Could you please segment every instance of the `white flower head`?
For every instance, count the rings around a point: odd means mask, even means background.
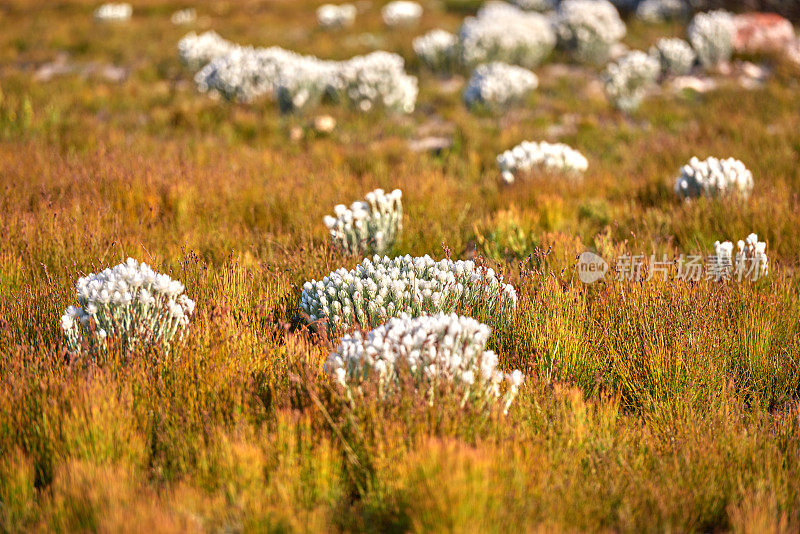
[[[150,267],[129,258],[125,263],[79,279],[76,285],[79,306],[69,306],[61,320],[68,349],[72,352],[80,352],[86,344],[93,353],[105,349],[107,337],[130,351],[145,344],[155,343],[167,346],[173,341],[183,336],[194,308],[194,302],[183,294],[184,286],[167,275],[154,273]]]

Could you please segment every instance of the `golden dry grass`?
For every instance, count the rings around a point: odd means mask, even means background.
[[[315,30],[312,1],[202,2],[199,25],[240,43],[281,46],[323,57],[342,58],[369,51],[346,37],[369,31],[384,39],[384,48],[402,53],[422,84],[418,110],[410,116],[359,115],[339,107],[323,107],[339,124],[327,137],[308,127],[312,117],[281,117],[271,102],[247,106],[219,103],[195,92],[174,48],[187,29],[172,27],[168,16],[185,2],[137,1],[131,23],[98,27],[91,19],[94,1],[36,2],[17,0],[0,5],[0,178],[0,528],[4,531],[543,531],[689,531],[788,532],[800,529],[800,288],[795,270],[800,242],[798,70],[774,57],[756,58],[774,69],[765,87],[749,91],[729,83],[713,94],[655,95],[631,118],[614,111],[596,89],[594,70],[561,76],[549,65],[539,70],[542,86],[524,108],[499,116],[469,114],[435,77],[420,71],[409,46],[414,34],[384,31],[376,6],[344,35]],[[464,257],[478,252],[503,271],[520,293],[520,305],[507,327],[494,320],[491,343],[505,368],[521,367],[529,377],[508,416],[477,414],[445,402],[431,409],[413,397],[346,407],[319,368],[333,346],[291,328],[303,282],[356,262],[329,249],[322,216],[378,187],[403,189],[407,220],[396,254]],[[110,355],[101,363],[65,357],[58,321],[79,276],[119,262],[131,255],[183,281],[198,306],[187,341],[173,351]],[[768,242],[773,268],[768,279],[747,285],[681,282],[611,283],[587,287],[574,278],[575,257],[588,246],[604,253],[709,253],[716,239],[739,239],[752,231]],[[543,176],[501,188],[493,156],[524,139],[554,138],[552,126],[567,124],[560,139],[587,154],[591,167],[581,185]],[[756,187],[750,200],[678,202],[671,193],[673,177],[691,155],[737,156],[754,172]],[[111,63],[131,70],[122,84],[76,74],[35,82],[35,70],[63,50],[76,63]],[[406,142],[439,128],[452,132],[454,147],[438,155],[411,153]],[[631,20],[626,43],[643,48],[660,36],[681,34],[681,25],[646,27]],[[430,6],[420,29],[456,29],[463,14]],[[289,140],[295,127],[304,128],[301,141]]]

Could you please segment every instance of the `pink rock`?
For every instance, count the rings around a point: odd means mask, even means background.
[[[779,15],[772,13],[748,13],[735,16],[734,21],[736,28],[734,39],[734,48],[738,51],[783,51],[796,39],[794,29],[790,21]]]

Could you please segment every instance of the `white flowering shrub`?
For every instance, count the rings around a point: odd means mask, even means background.
[[[621,40],[626,35],[626,27],[615,7],[606,0],[564,0],[559,6],[555,21],[557,34],[560,46],[571,53],[579,61],[600,64],[608,60],[612,46]]]
[[[196,21],[197,15],[195,8],[187,8],[181,10],[175,11],[171,16],[171,23],[176,26],[181,25],[186,25],[194,23]]]
[[[551,172],[562,172],[571,176],[579,176],[588,169],[588,161],[585,156],[578,151],[562,143],[534,142],[525,141],[513,148],[504,152],[497,156],[497,163],[504,181],[509,184],[513,183],[518,174],[529,172],[535,169],[540,169]]]
[[[69,306],[60,320],[68,350],[72,353],[79,353],[86,347],[92,355],[107,348],[111,344],[130,350],[153,344],[168,346],[172,341],[181,339],[187,330],[195,305],[184,293],[184,285],[164,274],[158,274],[145,264],[129,258],[125,263],[79,279],[76,288],[79,306]]]
[[[457,311],[471,315],[486,310],[508,313],[516,307],[518,297],[512,285],[503,283],[493,269],[476,266],[472,261],[454,261],[446,259],[436,262],[428,256],[413,258],[409,256],[392,258],[376,256],[365,259],[351,271],[341,268],[319,281],[314,280],[304,283],[300,305],[311,321],[326,320],[329,336],[339,330],[352,326],[369,329],[403,313],[414,317],[441,312],[450,313]]]
[[[120,22],[129,20],[132,15],[132,6],[127,3],[108,3],[100,6],[94,12],[94,20],[101,22]]]
[[[759,241],[756,233],[752,233],[743,240],[738,240],[736,256],[733,255],[733,244],[729,241],[722,242],[718,241],[714,243],[714,254],[711,258],[710,278],[716,281],[723,281],[734,279],[739,281],[748,280],[754,281],[768,274],[769,268],[769,263],[766,251],[766,243]]]
[[[518,370],[505,374],[497,369],[498,357],[493,351],[487,351],[486,347],[490,334],[490,328],[472,318],[455,315],[440,314],[413,318],[405,313],[363,335],[360,331],[342,338],[337,351],[331,354],[325,366],[326,370],[351,395],[365,384],[376,385],[380,398],[384,399],[408,387],[413,388],[412,392],[425,397],[430,405],[434,404],[436,387],[445,384],[454,386],[461,399],[461,406],[469,404],[475,407],[488,407],[502,399],[506,412],[517,394],[525,376]],[[507,383],[503,397],[500,386],[503,382]]]
[[[346,101],[359,110],[366,111],[381,108],[403,113],[411,113],[414,109],[418,92],[417,78],[405,73],[403,57],[396,54],[382,51],[377,51],[364,56],[357,56],[341,64],[339,71],[339,84]]]
[[[710,197],[733,194],[748,197],[753,187],[753,175],[742,162],[734,158],[720,159],[712,157],[701,161],[697,157],[693,157],[688,164],[683,167],[679,176],[676,181],[674,191],[680,197],[685,199],[703,196]]]
[[[316,107],[320,102],[325,94],[338,88],[337,81],[338,65],[334,62],[325,61],[309,56],[299,56],[295,60],[282,63],[278,72],[274,86],[280,110],[284,112],[291,112],[304,111]]]
[[[324,4],[317,9],[316,13],[318,24],[321,28],[329,30],[346,28],[352,26],[355,21],[357,13],[357,9],[355,5],[347,3],[339,5],[329,4]]]
[[[414,110],[418,89],[416,78],[405,73],[403,58],[396,54],[380,51],[341,62],[322,60],[312,56],[304,56],[279,47],[261,48],[243,47],[227,42],[211,31],[201,35],[189,34],[179,44],[179,52],[184,63],[190,66],[196,66],[211,58],[209,62],[195,74],[194,80],[199,92],[215,93],[228,100],[250,102],[265,96],[274,96],[283,111],[307,110],[318,104],[324,94],[335,100],[343,100],[364,111],[382,108],[408,113]]]
[[[354,202],[349,209],[342,205],[335,206],[334,210],[335,216],[325,216],[324,221],[330,232],[332,245],[350,255],[383,254],[389,251],[395,243],[402,229],[402,193],[398,188],[387,194],[381,189],[377,189],[365,195],[365,200]]]
[[[200,92],[215,92],[227,99],[242,102],[250,102],[265,96],[275,96],[283,111],[305,110],[318,104],[323,94],[330,90],[337,82],[339,63],[320,60],[312,56],[303,56],[279,47],[262,48],[238,47],[212,61],[195,75],[195,82]]]
[[[633,111],[639,107],[649,87],[656,83],[662,66],[656,59],[641,51],[631,51],[616,61],[609,64],[604,72],[605,92],[614,106],[623,111]]]
[[[181,39],[178,44],[178,52],[180,60],[185,66],[193,71],[196,71],[214,60],[227,54],[239,46],[223,38],[214,31],[208,31],[198,35],[194,32],[191,32]]]
[[[677,38],[663,38],[658,40],[654,46],[650,48],[650,56],[657,60],[661,66],[661,72],[666,75],[685,75],[690,72],[696,59],[695,53],[691,46],[684,40]]]
[[[685,0],[642,0],[638,5],[636,9],[636,16],[641,20],[651,23],[658,23],[670,20],[684,18],[689,12],[689,6]]]
[[[265,48],[235,47],[227,53],[211,61],[195,75],[195,82],[200,92],[215,92],[227,99],[243,102],[250,102],[265,95],[275,95],[279,79],[285,65],[301,60],[302,56],[278,47]]]
[[[481,105],[491,109],[501,109],[521,102],[538,87],[538,78],[534,73],[524,68],[497,62],[480,65],[473,71],[463,95],[464,102],[469,108]]]
[[[713,67],[730,59],[733,51],[733,39],[736,30],[732,15],[728,12],[723,10],[718,10],[705,13],[699,13],[694,16],[688,28],[689,41],[692,45],[701,63],[706,67]]]
[[[512,4],[521,9],[528,11],[546,12],[555,8],[559,0],[511,0]]]
[[[509,4],[490,4],[478,12],[477,16],[466,18],[459,31],[459,37],[462,60],[466,66],[471,67],[484,63],[495,61],[518,65],[528,68],[535,68],[552,52],[556,43],[556,36],[548,19],[539,13],[523,11]]]
[[[419,21],[423,12],[423,8],[419,3],[408,0],[395,0],[387,4],[382,8],[381,13],[384,23],[391,28],[415,26]]]
[[[413,48],[417,56],[424,65],[434,72],[449,72],[453,71],[458,61],[458,37],[452,33],[439,29],[435,29],[425,34],[417,37],[413,41]]]

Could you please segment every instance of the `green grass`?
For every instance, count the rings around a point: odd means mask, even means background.
[[[284,47],[335,59],[369,51],[345,37],[371,31],[404,56],[422,85],[417,111],[410,116],[360,115],[336,106],[320,108],[339,122],[332,135],[316,135],[309,126],[314,117],[282,117],[269,101],[246,106],[218,102],[196,93],[174,47],[187,28],[172,27],[168,15],[187,3],[137,2],[131,24],[99,26],[92,21],[93,2],[37,3],[15,0],[1,7],[0,65],[0,519],[1,531],[499,531],[795,531],[800,529],[800,288],[796,268],[800,240],[798,70],[774,57],[757,58],[775,69],[765,87],[748,92],[729,82],[713,94],[653,95],[633,117],[619,114],[595,91],[596,70],[559,77],[539,68],[541,87],[524,107],[500,116],[470,113],[412,58],[411,38],[436,26],[455,31],[469,2],[430,3],[417,32],[384,31],[376,3],[353,30],[331,35],[316,30],[313,1],[199,3],[200,29],[212,28],[235,42]],[[521,368],[528,377],[508,415],[474,413],[446,396],[432,408],[412,396],[347,405],[320,368],[335,345],[292,327],[303,282],[357,262],[330,250],[322,217],[376,187],[402,188],[406,219],[396,253],[461,258],[482,255],[517,288],[521,304],[508,322],[493,317],[490,343],[505,369]],[[198,305],[189,336],[175,350],[110,354],[99,362],[66,358],[58,322],[80,276],[120,262],[131,255],[182,281]],[[756,284],[686,283],[676,279],[584,285],[575,276],[575,258],[588,247],[611,259],[618,254],[709,254],[716,239],[740,239],[754,231],[767,243],[773,270]],[[591,165],[581,184],[541,175],[504,188],[494,166],[495,155],[525,139],[561,140],[586,153]],[[756,188],[748,201],[677,202],[670,189],[680,166],[693,155],[738,157],[754,172]],[[35,82],[34,69],[62,51],[77,63],[108,62],[131,70],[123,84],[75,75]],[[406,143],[440,121],[453,133],[454,147],[438,155],[410,153]],[[681,35],[680,26],[631,24],[626,42],[644,48],[663,35]],[[567,124],[559,138],[547,134],[558,124]],[[290,141],[290,130],[303,128],[303,139]]]

